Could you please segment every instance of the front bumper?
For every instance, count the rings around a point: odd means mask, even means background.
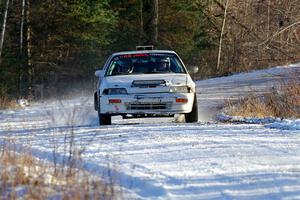
[[[155,93],[153,94],[141,94],[119,95],[105,95],[100,97],[100,110],[102,114],[120,115],[129,114],[146,114],[169,115],[185,113],[190,113],[192,109],[193,105],[194,97],[194,93]],[[187,102],[176,102],[176,99],[187,99]],[[117,103],[110,102],[110,100],[118,100]]]

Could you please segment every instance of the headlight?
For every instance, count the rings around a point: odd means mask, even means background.
[[[170,88],[169,92],[172,93],[190,93],[192,91],[190,87],[188,86],[174,86],[170,87]]]
[[[121,95],[128,94],[126,89],[124,88],[109,88],[107,89],[106,89],[103,91],[103,95]]]

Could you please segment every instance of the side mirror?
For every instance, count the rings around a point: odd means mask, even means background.
[[[195,74],[199,72],[199,67],[197,66],[191,66],[188,71],[190,74]]]
[[[95,71],[95,76],[98,77],[102,77],[104,75],[104,71],[102,70],[99,70]]]

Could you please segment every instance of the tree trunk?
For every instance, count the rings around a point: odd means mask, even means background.
[[[226,0],[226,2],[224,12],[223,22],[221,31],[220,35],[219,44],[218,56],[217,65],[217,72],[219,72],[220,66],[220,62],[221,58],[222,48],[223,36],[225,27],[227,12],[229,1],[230,0]]]
[[[143,45],[144,27],[144,23],[143,14],[143,9],[144,5],[143,4],[143,0],[140,0],[140,33],[139,37],[140,35],[139,41],[139,45]]]
[[[33,98],[33,73],[32,58],[31,59],[32,55],[31,36],[31,32],[30,15],[30,0],[27,0],[27,10],[26,15],[27,33],[27,65],[28,83],[28,96],[30,99]]]
[[[8,13],[9,5],[10,0],[7,0],[6,3],[5,11],[3,21],[2,30],[0,42],[0,64],[1,66],[2,55],[4,40],[6,28],[7,18]]]
[[[158,0],[153,0],[153,34],[152,39],[153,45],[157,44],[158,38],[158,27],[159,9]]]
[[[22,92],[23,85],[22,80],[23,71],[24,57],[23,47],[24,43],[24,25],[25,7],[25,0],[22,0],[22,8],[21,15],[20,32],[20,63],[18,71],[18,85],[17,83],[18,89],[18,97],[20,97],[20,95],[23,95]]]
[[[24,30],[23,32],[24,27],[24,23],[25,7],[25,0],[22,0],[22,6],[21,17],[20,32],[20,52],[22,55],[23,51],[23,40],[24,34],[23,35]]]

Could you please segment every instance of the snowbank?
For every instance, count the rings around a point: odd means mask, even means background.
[[[239,123],[256,124],[265,124],[277,122],[281,122],[282,120],[281,118],[269,117],[261,118],[249,117],[233,116],[227,115],[223,113],[216,115],[216,120],[219,121],[224,122]]]
[[[300,119],[284,119],[272,117],[260,118],[255,118],[236,116],[232,116],[222,113],[216,116],[216,120],[222,122],[238,123],[255,124],[264,124],[266,128],[280,129],[283,130],[300,130]]]
[[[300,130],[300,119],[290,120],[292,119],[286,119],[281,121],[280,121],[269,124],[264,127],[279,129],[286,130]]]

